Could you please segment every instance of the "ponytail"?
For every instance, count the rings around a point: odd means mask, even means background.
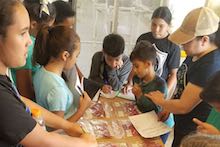
[[[49,62],[49,57],[50,57],[47,45],[48,40],[49,36],[49,27],[44,27],[42,28],[41,28],[37,35],[34,47],[33,56],[33,63],[34,65],[39,64],[44,66],[45,65]]]
[[[48,28],[50,27],[45,27],[41,28],[37,35],[34,48],[33,57],[33,64],[36,65],[37,63],[44,66],[49,63],[50,58],[58,58],[61,52],[66,51],[72,55],[72,54],[78,47],[78,43],[80,42],[80,38],[79,37],[76,33],[75,31],[68,27],[62,26],[54,26],[56,27]]]

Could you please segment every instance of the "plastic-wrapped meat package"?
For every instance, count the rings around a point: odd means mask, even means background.
[[[135,103],[133,102],[129,102],[125,103],[125,107],[124,105],[125,110],[129,116],[140,114],[140,113]]]
[[[82,128],[86,133],[89,133],[95,136],[95,134],[92,124],[90,123],[91,122],[85,119],[80,118],[82,119],[78,120],[78,122],[77,122]]]
[[[111,135],[109,130],[110,128],[107,121],[101,120],[88,120],[82,119],[78,121],[78,122],[85,132],[87,132],[93,134],[95,136],[97,137],[95,138],[101,138],[105,137],[109,138],[113,135]]]
[[[90,122],[93,127],[93,128],[96,138],[101,138],[105,137],[110,138],[112,136],[110,132],[110,128],[107,122],[108,121],[100,120],[91,120]]]
[[[131,120],[122,120],[120,121],[123,128],[127,137],[136,136],[138,136],[139,135],[137,131],[134,127],[130,121]]]
[[[113,104],[112,104],[116,111],[116,115],[119,117],[125,117],[126,115],[124,111],[123,105],[122,102],[113,102]]]
[[[97,147],[128,147],[126,143],[101,143],[97,145],[99,146]]]
[[[145,139],[143,143],[143,147],[162,147],[162,145],[161,144],[156,142],[157,141],[153,141],[151,140]]]
[[[117,138],[123,138],[125,135],[125,133],[121,123],[120,122],[116,120],[117,121],[109,121],[110,129],[110,130],[112,137]]]
[[[98,118],[104,118],[105,116],[105,111],[104,111],[102,103],[100,101],[96,103],[93,103],[85,112],[83,116],[83,118],[87,119]]]
[[[129,143],[129,147],[163,147],[163,146],[152,141],[147,142],[149,143],[141,142],[137,142],[130,144]]]
[[[98,138],[120,138],[124,137],[124,131],[121,125],[118,121],[114,121],[96,120],[90,120],[80,119],[78,122],[85,132],[91,133],[92,134]]]
[[[136,102],[114,102],[113,105],[117,111],[117,116],[119,117],[123,117],[135,115],[140,114],[140,113],[135,103]]]
[[[114,112],[112,106],[108,103],[104,102],[106,103],[103,103],[103,109],[105,113],[106,118],[109,118],[113,116],[114,114]]]

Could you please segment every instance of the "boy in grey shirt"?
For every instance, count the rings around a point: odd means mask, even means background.
[[[130,72],[132,68],[132,65],[128,57],[129,56],[127,56],[123,54],[125,46],[124,40],[120,35],[116,34],[109,34],[104,38],[103,45],[103,50],[95,53],[93,56],[89,78],[90,79],[100,83],[102,87],[103,92],[108,93],[112,90],[121,90],[123,85],[127,79]]]

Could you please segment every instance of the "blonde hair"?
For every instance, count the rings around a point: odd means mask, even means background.
[[[211,135],[199,133],[194,134],[188,135],[181,141],[180,147],[219,147],[220,145],[220,136],[218,135]]]

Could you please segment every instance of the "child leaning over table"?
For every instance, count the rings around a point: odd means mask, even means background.
[[[135,47],[130,56],[130,59],[133,65],[134,76],[133,79],[133,87],[132,91],[134,94],[136,99],[136,103],[139,110],[144,113],[147,112],[154,110],[158,113],[162,110],[149,99],[144,96],[144,94],[149,93],[149,92],[158,90],[167,95],[167,86],[165,80],[155,74],[154,66],[156,62],[156,51],[155,49],[150,42],[146,41],[139,41],[141,42],[137,43]],[[171,113],[168,118],[165,122],[169,127],[173,127],[174,123],[173,116]],[[168,133],[161,136],[163,143],[165,143],[169,134],[170,133]]]

